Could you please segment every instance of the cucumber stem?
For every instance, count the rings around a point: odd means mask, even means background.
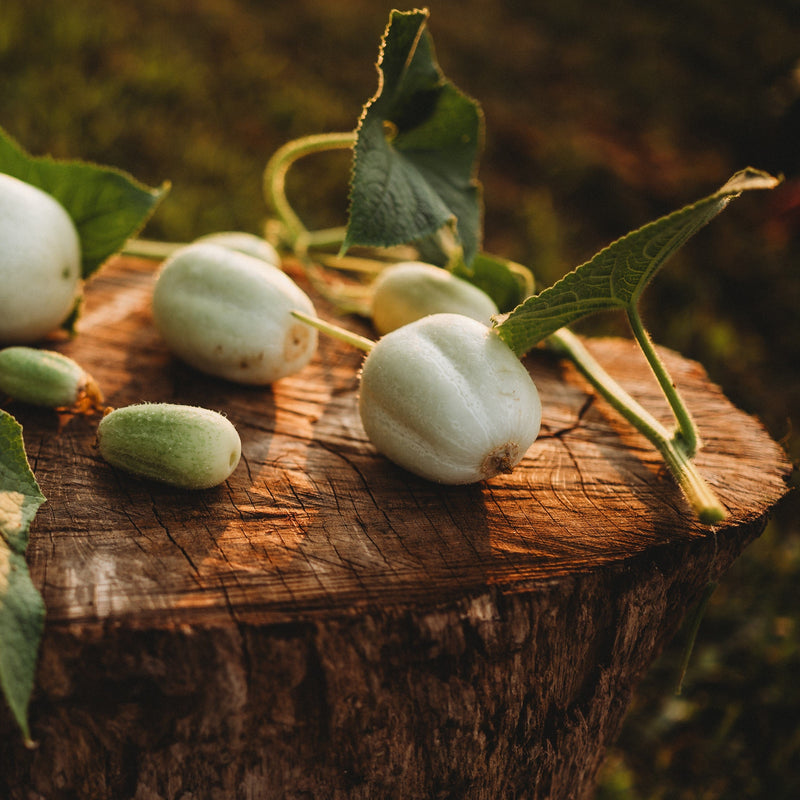
[[[344,241],[347,229],[345,225],[336,227],[307,232],[305,245],[308,250],[313,247],[322,248],[334,246],[340,246]]]
[[[135,238],[127,240],[123,248],[120,252],[121,255],[155,260],[159,261],[169,257],[178,249],[186,245],[183,243],[174,243],[152,240]]]
[[[367,353],[376,345],[374,341],[341,327],[293,309],[291,313],[294,317],[307,324],[350,345],[362,350]]]

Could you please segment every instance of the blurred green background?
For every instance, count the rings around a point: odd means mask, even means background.
[[[647,291],[645,317],[656,340],[702,362],[735,403],[759,417],[796,462],[800,451],[800,6],[796,0],[674,0],[670,3],[494,0],[431,0],[431,29],[444,73],[485,108],[487,133],[480,177],[485,187],[485,248],[529,265],[548,284],[620,235],[718,188],[734,171],[749,165],[786,176],[781,188],[740,198],[675,257]],[[363,0],[136,0],[2,1],[0,9],[0,124],[31,152],[117,165],[151,185],[170,179],[174,188],[145,231],[147,237],[181,242],[218,229],[261,231],[265,212],[260,177],[268,156],[286,140],[309,133],[350,130],[377,84],[374,63],[392,4]],[[800,503],[795,492],[719,586],[710,603],[680,697],[673,692],[685,635],[678,636],[646,678],[602,775],[597,797],[633,799],[800,798]],[[339,155],[312,157],[292,172],[291,199],[312,228],[345,222],[348,158]],[[586,332],[626,334],[621,319],[602,317],[584,326]]]

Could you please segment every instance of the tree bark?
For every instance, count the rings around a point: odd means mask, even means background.
[[[92,372],[113,407],[144,401],[190,403],[224,411],[241,432],[243,461],[225,486],[189,493],[129,476],[104,463],[94,445],[97,418],[77,417],[62,429],[51,412],[9,406],[23,425],[28,456],[48,502],[33,522],[27,560],[48,610],[30,717],[37,748],[26,751],[5,707],[0,712],[0,795],[12,800],[262,798],[590,798],[606,745],[613,741],[639,680],[708,584],[720,577],[762,527],[787,488],[790,465],[758,421],[733,407],[695,362],[663,354],[698,423],[704,444],[696,463],[729,510],[728,520],[711,530],[696,523],[655,449],[604,404],[571,366],[539,350],[525,360],[542,394],[543,432],[515,473],[468,487],[441,487],[411,476],[374,452],[360,427],[356,403],[361,353],[325,337],[313,362],[299,374],[264,389],[238,386],[198,374],[171,358],[154,328],[148,305],[155,271],[149,262],[117,258],[90,283],[78,337],[56,346]],[[666,423],[669,412],[635,345],[623,340],[590,340],[587,346],[625,388]]]

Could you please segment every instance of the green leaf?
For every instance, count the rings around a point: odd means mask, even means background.
[[[0,685],[9,707],[26,740],[30,742],[30,732],[28,722],[28,708],[34,685],[38,651],[44,625],[45,609],[41,595],[32,583],[24,556],[13,552],[0,539]]]
[[[526,290],[528,283],[519,273],[512,268],[509,261],[483,252],[478,252],[469,266],[460,263],[452,270],[454,274],[472,283],[489,295],[494,301],[500,311],[505,312],[515,308],[527,295]],[[533,280],[531,275],[529,282]]]
[[[353,245],[385,247],[414,242],[436,233],[445,225],[453,226],[464,252],[468,264],[479,248],[481,223],[481,191],[475,176],[478,153],[481,145],[483,120],[479,105],[445,79],[436,62],[431,38],[426,29],[428,11],[392,12],[382,43],[379,65],[379,92],[366,104],[359,122],[350,192],[349,220],[343,250]]]
[[[25,557],[28,540],[28,529],[39,507],[45,500],[31,471],[24,450],[21,426],[7,412],[0,410],[0,686],[10,708],[26,739],[30,739],[27,717],[29,700],[33,690],[37,657],[43,629],[45,609],[41,596],[31,581]]]
[[[715,193],[626,235],[598,253],[589,261],[577,268],[550,287],[521,303],[495,330],[516,354],[522,355],[555,331],[599,311],[632,308],[638,301],[645,287],[669,257],[692,236],[727,206],[730,200],[747,190],[774,188],[780,180],[760,171],[749,168],[736,174]]]
[[[0,536],[13,552],[22,554],[26,551],[28,540],[28,528],[39,508],[45,499],[29,466],[24,448],[21,425],[10,415],[0,408]]]
[[[17,144],[4,130],[0,127],[0,172],[8,174],[47,192],[58,200],[71,216],[77,228],[81,244],[83,277],[87,278],[100,268],[105,261],[120,250],[127,240],[139,232],[169,189],[169,183],[157,188],[148,188],[120,170],[79,161],[60,161],[47,157],[33,157]]]

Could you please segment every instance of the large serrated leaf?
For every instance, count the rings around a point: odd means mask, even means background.
[[[40,506],[45,500],[27,461],[24,449],[21,426],[7,412],[0,410],[0,688],[26,739],[30,739],[27,718],[28,705],[34,684],[37,657],[43,629],[45,609],[41,596],[31,581],[25,557],[29,526]]]
[[[344,249],[354,245],[385,247],[415,242],[433,234],[448,224],[454,226],[468,264],[479,248],[481,226],[481,196],[475,172],[482,136],[482,114],[479,106],[444,78],[435,59],[432,42],[426,28],[428,11],[393,12],[383,40],[378,65],[380,77],[378,93],[366,104],[359,123],[351,184],[349,218]]]
[[[730,200],[747,190],[774,188],[780,180],[759,170],[747,169],[736,174],[715,193],[626,235],[599,252],[590,260],[565,276],[558,282],[522,303],[496,327],[497,332],[516,354],[522,355],[555,331],[599,311],[631,308],[638,300],[646,286],[671,255],[699,230],[727,206]]]
[[[56,198],[68,212],[76,225],[81,245],[83,278],[88,278],[111,256],[120,250],[128,239],[136,235],[142,228],[168,190],[167,182],[158,188],[148,188],[124,172],[110,167],[104,167],[81,161],[61,161],[46,157],[35,157],[29,154],[0,127],[0,172],[10,175],[39,188]]]

